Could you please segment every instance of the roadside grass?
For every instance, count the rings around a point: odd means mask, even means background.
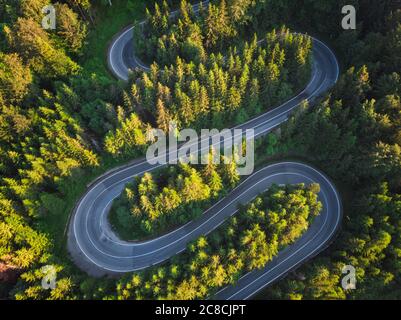
[[[82,58],[81,63],[84,74],[89,75],[93,74],[106,77],[110,80],[115,80],[107,68],[107,51],[109,44],[113,37],[126,26],[135,22],[143,19],[145,12],[146,0],[112,0],[112,6],[94,3],[94,15],[94,26],[90,25],[90,30],[87,39],[86,49]]]

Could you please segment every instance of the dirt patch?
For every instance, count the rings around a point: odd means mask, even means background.
[[[16,282],[18,277],[21,272],[21,269],[17,267],[0,262],[0,282],[13,283],[15,283]]]

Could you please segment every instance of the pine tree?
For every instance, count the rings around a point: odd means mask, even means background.
[[[168,133],[171,119],[168,111],[164,106],[162,100],[158,99],[157,102],[157,126],[166,133]]]
[[[25,66],[23,64],[19,56],[15,53],[11,54],[6,54],[0,53],[0,93],[5,101],[12,103],[16,102],[20,102],[28,93],[30,84],[32,83],[32,76],[30,70]]]

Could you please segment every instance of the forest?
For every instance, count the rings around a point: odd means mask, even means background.
[[[274,203],[269,200],[274,191],[284,198],[295,193],[300,200],[316,204],[316,188],[302,186],[271,189],[221,228],[190,246],[167,270],[165,266],[139,274],[129,274],[120,280],[91,278],[79,270],[68,257],[63,234],[73,207],[91,180],[108,169],[142,155],[147,145],[146,134],[154,125],[163,128],[172,118],[182,126],[226,126],[243,121],[275,106],[301,89],[310,75],[311,47],[308,37],[291,34],[288,30],[295,30],[317,36],[332,46],[341,63],[342,74],[338,83],[317,105],[306,105],[276,134],[269,135],[259,142],[258,152],[260,164],[291,157],[309,162],[326,172],[338,185],[345,203],[342,229],[330,248],[297,270],[304,278],[291,274],[260,294],[259,298],[282,299],[346,299],[401,298],[401,184],[401,11],[393,1],[356,0],[348,1],[239,0],[213,1],[209,10],[202,9],[199,15],[192,12],[187,2],[169,1],[145,9],[145,1],[113,1],[112,8],[107,1],[82,0],[53,2],[56,7],[58,27],[55,31],[41,29],[42,9],[50,0],[0,0],[0,297],[16,299],[125,299],[153,297],[203,298],[250,268],[258,268],[271,259],[278,247],[294,241],[317,211],[300,212],[296,202],[287,215],[279,213],[285,202]],[[127,24],[149,17],[138,45],[143,60],[153,64],[150,73],[133,72],[128,85],[115,81],[100,67],[105,52],[100,50],[96,58],[92,49],[101,39],[96,32],[106,23],[101,18],[106,11],[119,9],[128,14]],[[341,6],[352,3],[358,11],[357,30],[340,29]],[[352,264],[357,269],[357,290],[343,290],[340,285],[342,265]],[[57,289],[45,290],[41,287],[41,266],[52,264],[58,270]],[[290,232],[273,221],[280,218],[285,226],[295,213],[304,217],[303,223]],[[193,281],[191,265],[200,273],[199,265],[212,265],[215,270],[206,270],[201,284]],[[232,245],[238,252],[219,252],[220,237]],[[246,247],[253,236],[264,244],[252,251]],[[165,18],[171,8],[180,8],[181,15],[171,20]],[[136,6],[141,14],[134,17],[134,10],[126,10]],[[265,218],[268,212],[276,212],[278,217]],[[154,196],[160,196],[164,189],[158,189]],[[159,219],[151,227],[159,229]],[[177,188],[171,183],[166,192]],[[138,182],[127,188],[140,188]],[[188,269],[178,271],[177,264]],[[266,39],[260,46],[257,39]],[[128,205],[136,206],[137,199]],[[127,219],[126,211],[120,218]]]
[[[266,290],[260,297],[275,299],[401,299],[400,282],[400,255],[401,251],[400,232],[401,152],[400,127],[401,113],[400,94],[401,12],[387,2],[385,6],[377,8],[379,15],[374,24],[370,23],[371,16],[367,15],[357,31],[339,34],[337,38],[337,52],[344,66],[344,72],[336,87],[316,107],[304,106],[304,110],[284,126],[280,139],[276,143],[275,152],[297,155],[317,165],[335,179],[342,189],[345,207],[345,217],[342,230],[329,250],[296,272],[305,276],[306,281],[300,281],[298,276],[291,276]],[[357,290],[342,290],[340,286],[342,266],[351,264],[357,270]],[[360,6],[360,11],[373,12],[375,5],[369,1],[369,7]]]
[[[256,34],[251,43],[245,42],[242,50],[235,47],[229,47],[226,58],[220,54],[211,54],[203,63],[187,62],[178,55],[173,64],[161,70],[157,64],[152,64],[150,74],[143,73],[141,81],[132,85],[131,90],[135,110],[142,108],[152,115],[157,115],[155,120],[157,127],[167,131],[169,122],[174,120],[179,128],[191,127],[202,128],[209,126],[220,129],[232,124],[238,124],[243,122],[267,109],[280,104],[305,87],[310,77],[312,56],[312,48],[311,39],[307,36],[290,33],[289,29],[283,28],[277,31],[273,31],[265,35],[262,42],[259,46]]]
[[[172,17],[172,12],[167,1],[163,1],[161,5],[156,1],[154,8],[146,10],[146,15],[147,21],[145,25],[135,30],[135,46],[138,56],[144,61],[151,63],[156,61],[162,66],[168,65],[178,56],[188,62],[203,63],[211,53],[223,53],[237,38],[237,34],[246,19],[246,14],[249,4],[242,8],[239,7],[244,3],[230,3],[227,5],[226,1],[220,1],[220,3],[214,3],[206,4],[201,2],[197,11],[193,9],[191,4],[186,1],[179,1],[179,12]],[[241,46],[243,41],[238,41]]]
[[[198,166],[180,163],[176,166],[172,165],[153,172],[147,172],[141,177],[135,177],[132,183],[127,184],[121,196],[114,201],[111,209],[109,218],[113,226],[122,239],[131,240],[157,236],[197,218],[213,203],[234,188],[240,180],[235,162],[224,163],[223,158],[220,164],[215,164],[211,162],[204,166]],[[212,151],[209,156],[213,156]]]
[[[171,11],[165,0],[161,10],[156,2],[153,12],[147,11],[147,25],[134,29],[137,53],[144,55],[144,61],[154,61],[149,75],[144,73],[139,84],[136,82],[131,89],[136,109],[140,106],[153,115],[157,115],[155,120],[158,128],[167,129],[169,121],[173,120],[181,127],[203,128],[211,125],[214,128],[223,128],[229,125],[242,123],[270,107],[276,106],[304,88],[310,77],[312,58],[312,40],[305,35],[292,33],[285,27],[258,36],[255,30],[252,38],[235,44],[232,40],[237,38],[246,19],[246,7],[240,10],[236,2],[228,4],[223,0],[218,5],[210,4],[206,9],[201,6],[199,14],[195,14],[187,1],[181,1],[178,14],[170,20]],[[155,52],[156,56],[148,55]],[[264,101],[263,107],[259,101]]]
[[[246,272],[261,268],[277,254],[279,250],[296,240],[308,227],[309,223],[318,215],[321,209],[321,204],[318,200],[319,185],[313,184],[308,186],[302,185],[294,185],[283,187],[273,185],[268,191],[259,195],[247,205],[242,207],[237,214],[208,236],[202,236],[188,245],[188,250],[184,253],[173,257],[168,264],[153,268],[148,268],[144,272],[126,276],[119,280],[116,286],[116,293],[105,298],[110,299],[204,299],[228,284],[233,284]]]

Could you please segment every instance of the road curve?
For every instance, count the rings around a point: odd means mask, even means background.
[[[235,286],[228,286],[218,292],[214,297],[220,299],[247,299],[266,286],[279,279],[295,268],[327,247],[340,224],[342,213],[340,197],[335,187],[324,174],[306,164],[294,162],[282,162],[269,165],[249,176],[229,194],[207,210],[201,217],[161,237],[147,241],[134,243],[120,240],[111,230],[107,220],[107,214],[113,200],[120,195],[126,183],[134,177],[161,167],[161,165],[151,165],[144,159],[139,159],[133,163],[103,175],[90,185],[75,207],[68,229],[68,249],[75,263],[82,269],[94,276],[113,275],[140,270],[165,261],[174,255],[185,250],[187,243],[202,235],[208,234],[221,224],[230,216],[236,213],[238,204],[248,202],[259,193],[264,191],[272,184],[319,183],[321,188],[319,199],[323,204],[323,211],[313,222],[307,231],[293,244],[287,247],[262,269],[251,272],[242,277]],[[326,45],[317,39],[313,39],[313,64],[311,80],[303,91],[288,101],[274,109],[246,122],[235,128],[249,129],[254,128],[256,137],[265,134],[286,121],[293,110],[305,100],[312,102],[336,83],[339,75],[339,67],[335,55]],[[133,27],[129,27],[115,37],[109,49],[108,63],[111,70],[120,80],[128,80],[129,69],[137,67],[148,70],[134,55],[132,43]]]

